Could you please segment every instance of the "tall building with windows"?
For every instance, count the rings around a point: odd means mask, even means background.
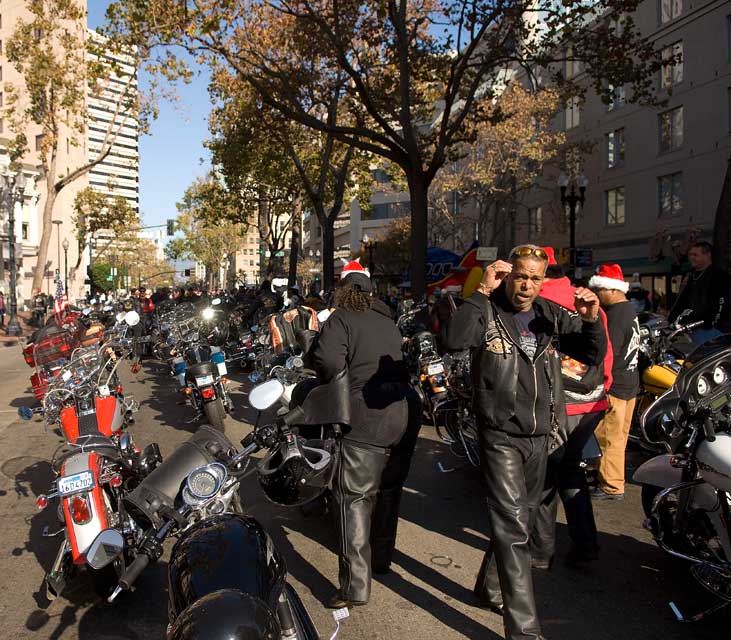
[[[95,161],[109,146],[109,153],[89,171],[88,183],[96,190],[107,195],[124,197],[135,212],[139,213],[139,131],[136,107],[138,92],[134,61],[130,56],[116,55],[107,52],[102,54],[110,65],[108,76],[100,81],[97,87],[90,87],[88,100],[89,118],[87,132],[89,161]],[[88,37],[104,48],[104,38],[92,30],[88,30]]]
[[[655,42],[664,59],[676,62],[662,69],[656,78],[658,95],[666,104],[655,109],[629,103],[629,87],[614,87],[609,105],[590,93],[582,104],[571,102],[556,118],[555,126],[564,129],[569,142],[590,141],[594,150],[583,158],[579,169],[588,179],[585,202],[578,212],[576,228],[577,247],[592,249],[592,263],[619,262],[626,274],[639,273],[646,288],[665,300],[679,289],[681,268],[676,258],[695,236],[709,240],[731,149],[731,6],[726,0],[644,0],[635,15],[638,27]],[[559,167],[544,174],[538,186],[529,193],[518,210],[518,241],[536,241],[560,248],[569,246],[568,214],[561,204],[557,181]],[[564,71],[580,80],[581,67]]]

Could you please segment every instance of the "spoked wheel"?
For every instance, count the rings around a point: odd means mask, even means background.
[[[466,458],[471,465],[476,467],[479,466],[479,444],[477,435],[472,425],[466,424],[463,418],[456,411],[452,411],[445,414],[445,428],[448,435],[451,440],[450,448],[455,455],[462,458]]]

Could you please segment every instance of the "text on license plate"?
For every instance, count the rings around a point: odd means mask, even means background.
[[[445,372],[444,371],[444,367],[443,363],[437,363],[433,364],[430,364],[427,371],[429,376],[430,375],[434,375]]]
[[[196,383],[199,387],[200,386],[208,385],[213,383],[214,379],[213,375],[205,375],[207,376],[196,377]]]
[[[94,479],[91,471],[85,471],[78,474],[64,477],[58,480],[58,491],[60,495],[67,495],[87,490],[94,486]]]

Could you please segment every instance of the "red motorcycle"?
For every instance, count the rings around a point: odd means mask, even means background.
[[[59,531],[44,536],[65,535],[51,570],[46,576],[48,596],[53,599],[62,591],[72,571],[87,564],[87,551],[101,531],[111,528],[117,529],[124,535],[135,537],[135,525],[120,507],[122,497],[153,469],[161,459],[157,444],[148,445],[142,453],[134,445],[126,429],[132,422],[137,406],[132,398],[125,397],[117,372],[121,362],[133,352],[132,341],[122,338],[116,338],[99,346],[83,347],[76,350],[71,360],[60,368],[49,382],[42,406],[37,409],[22,407],[19,411],[22,418],[29,419],[36,413],[43,414],[46,423],[60,426],[66,441],[53,456],[52,467],[57,476],[49,494],[37,496],[36,506],[43,510],[56,497],[60,499],[59,518],[63,526]],[[107,595],[125,569],[124,558],[120,557],[112,564],[99,571],[88,568],[101,595]],[[127,315],[134,327],[134,316],[139,317],[134,311]]]

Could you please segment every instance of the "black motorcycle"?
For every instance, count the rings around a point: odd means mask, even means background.
[[[241,442],[243,449],[238,453],[224,435],[206,424],[157,468],[124,500],[130,515],[145,531],[133,551],[137,555],[122,575],[110,601],[132,586],[147,565],[160,557],[164,540],[173,534],[179,538],[172,551],[168,569],[170,640],[241,638],[247,640],[315,640],[321,637],[295,589],[287,582],[286,563],[259,522],[250,515],[244,515],[238,491],[241,479],[250,472],[251,455],[263,448],[269,452],[255,467],[261,487],[270,500],[284,506],[300,506],[318,498],[331,482],[335,467],[336,439],[301,436],[309,428],[314,435],[326,423],[336,430],[349,422],[347,376],[340,375],[331,383],[310,390],[302,403],[270,425],[259,426]],[[104,531],[90,555],[97,567],[115,560],[123,552],[123,540],[112,531]],[[249,400],[253,407],[263,412],[277,402],[284,388],[277,380],[270,380],[252,390]]]

